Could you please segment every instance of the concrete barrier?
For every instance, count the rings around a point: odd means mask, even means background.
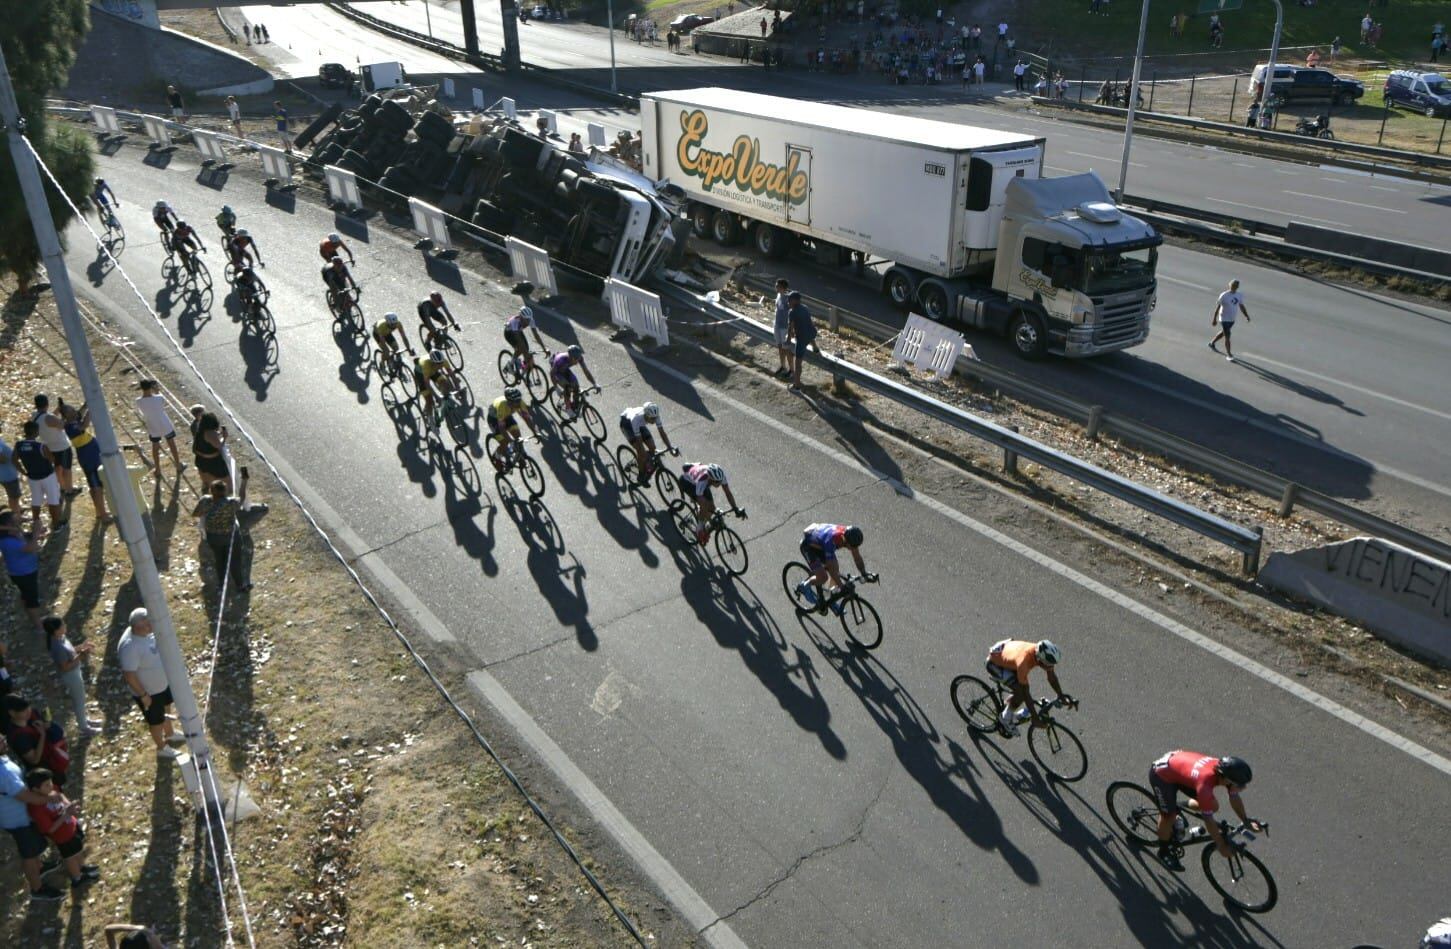
[[[1382,262],[1403,268],[1451,278],[1451,252],[1442,249],[1398,242],[1291,221],[1287,228],[1285,238],[1288,243]]]
[[[1270,556],[1259,574],[1259,581],[1275,589],[1365,625],[1384,640],[1451,666],[1451,566],[1387,541],[1368,537],[1360,537],[1343,542]]]

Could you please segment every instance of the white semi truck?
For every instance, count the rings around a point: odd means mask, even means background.
[[[1120,211],[1096,174],[1043,179],[1044,138],[944,122],[717,88],[650,92],[641,96],[644,174],[684,192],[683,208],[696,235],[728,244],[746,238],[765,256],[782,257],[798,242],[809,242],[822,257],[855,255],[880,275],[882,289],[895,304],[935,319],[1008,334],[1019,354],[1031,358],[1048,351],[1078,358],[1128,348],[1146,340],[1155,299],[1158,234],[1149,224]]]

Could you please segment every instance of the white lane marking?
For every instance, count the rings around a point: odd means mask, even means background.
[[[1250,168],[1254,168],[1259,167],[1254,164],[1246,162],[1231,162],[1231,164],[1237,167]]]
[[[821,443],[785,423],[751,407],[648,356],[637,354],[636,358],[691,387],[711,393],[716,398],[757,421],[795,439],[843,465],[864,471],[892,487],[901,496],[911,498],[969,529],[1196,646],[1426,764],[1451,777],[1451,760],[1272,670],[1262,664],[1109,587],[1050,556],[987,525],[843,453]]]
[[[1111,163],[1121,163],[1123,157],[1121,156],[1115,158],[1099,156],[1075,151],[1067,151],[1066,154]],[[1142,168],[1147,166],[1141,163],[1130,161],[1129,164],[1132,167]]]
[[[1244,203],[1205,195],[1206,200],[1243,208],[1280,215],[1293,219],[1300,219],[1346,227],[1350,226],[1340,222],[1266,207],[1259,205]]]
[[[1205,292],[1213,292],[1213,288],[1164,274],[1160,274],[1158,279],[1174,283]]]
[[[1396,193],[1400,192],[1403,189],[1386,186],[1371,184],[1366,187],[1377,190]]]
[[[1322,195],[1316,195],[1287,190],[1283,193],[1308,198],[1315,200],[1321,200],[1373,210],[1401,214],[1408,213],[1404,210],[1389,208],[1380,205],[1376,205],[1330,197]]]
[[[1230,411],[1210,401],[1187,395],[1172,388],[1141,379],[1128,372],[1104,366],[1093,366],[1096,370],[1231,420],[1298,443],[1317,450],[1328,452],[1358,465],[1369,465],[1373,471],[1391,476],[1447,497],[1451,497],[1451,487],[1446,486],[1352,453],[1293,431],[1275,426],[1244,414]]]
[[[1071,174],[1075,173],[1073,169],[1044,164],[1046,169],[1066,174]]]
[[[1324,375],[1290,364],[1285,363],[1259,355],[1245,358],[1252,363],[1263,363],[1320,381],[1346,388],[1361,394],[1376,398],[1410,409],[1451,421],[1451,413],[1439,410],[1354,384],[1339,378]]]

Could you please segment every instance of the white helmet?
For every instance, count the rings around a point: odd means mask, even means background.
[[[240,228],[236,230],[235,235],[237,237],[249,237],[249,231],[244,228]]]
[[[397,326],[400,322],[397,312],[389,312],[385,314],[384,321],[391,326]]]
[[[643,406],[643,414],[645,419],[649,422],[654,423],[658,421],[660,416],[660,408],[655,402],[646,402]]]
[[[335,243],[342,243],[342,239],[339,233],[333,232],[328,235],[328,241]]]
[[[1420,943],[1421,949],[1433,949],[1433,947],[1451,947],[1451,915],[1435,923],[1427,930]]]
[[[1036,649],[1036,655],[1039,662],[1046,666],[1055,666],[1061,659],[1061,651],[1059,647],[1049,640],[1044,639],[1038,643]]]
[[[531,308],[527,306],[521,306],[521,307],[517,315],[526,322],[532,322],[533,318],[533,312]]]
[[[724,483],[725,479],[725,474],[723,468],[717,464],[707,464],[705,468],[708,479],[714,483]]]

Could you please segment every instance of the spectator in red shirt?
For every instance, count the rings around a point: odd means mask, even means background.
[[[57,786],[64,784],[70,761],[67,743],[62,729],[57,723],[44,721],[25,697],[13,693],[3,696],[3,707],[6,713],[4,731],[11,750],[19,762],[26,768],[44,767],[51,770]]]
[[[85,833],[77,817],[80,807],[62,796],[51,797],[57,790],[52,773],[43,767],[28,771],[25,779],[27,788],[35,794],[48,796],[44,803],[30,803],[26,805],[33,824],[40,834],[49,840],[57,847],[70,880],[73,893],[100,879],[98,866],[81,863],[85,844]]]

